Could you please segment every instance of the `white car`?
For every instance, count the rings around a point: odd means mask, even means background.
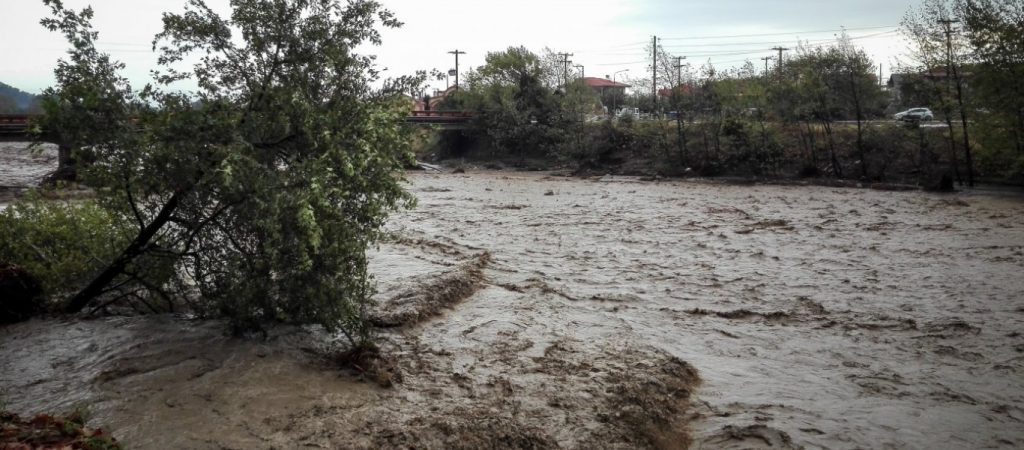
[[[617,114],[618,118],[630,117],[634,119],[640,119],[641,117],[639,108],[633,107],[632,108],[628,107],[624,107],[619,110]]]
[[[913,108],[906,111],[901,112],[894,115],[895,120],[906,121],[929,121],[934,119],[933,113],[927,108]]]

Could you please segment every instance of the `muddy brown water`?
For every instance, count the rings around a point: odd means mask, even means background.
[[[1024,245],[1024,204],[1019,197],[964,193],[954,195],[793,186],[738,186],[693,182],[643,182],[630,178],[568,179],[536,174],[484,172],[464,174],[412,174],[409,187],[420,199],[418,208],[395,215],[388,226],[398,238],[373,252],[373,267],[384,308],[408,306],[443,288],[430,281],[456,276],[469,264],[479,264],[484,277],[449,306],[422,316],[418,324],[382,329],[381,338],[402,369],[402,382],[387,390],[334,369],[315,354],[333,343],[315,331],[280,329],[258,342],[223,337],[221,324],[170,316],[36,321],[0,328],[0,398],[16,412],[55,411],[89,403],[95,425],[107,426],[134,448],[402,447],[435,448],[759,448],[1018,448],[1024,446]]]
[[[57,146],[50,144],[42,144],[36,149],[31,149],[28,143],[12,142],[0,142],[0,207],[12,201],[17,194],[42,182],[44,177],[55,170],[57,162]]]

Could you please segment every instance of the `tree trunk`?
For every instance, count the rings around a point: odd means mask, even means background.
[[[1016,147],[1018,154],[1024,154],[1024,108],[1018,110],[1017,115],[1017,124],[1015,132],[1016,138]]]
[[[868,162],[865,149],[864,150],[863,133],[863,115],[859,101],[855,101],[856,105],[857,133],[857,145],[861,166],[862,177],[866,181],[869,175],[868,168]]]
[[[681,108],[677,108],[677,115],[676,119],[677,125],[677,133],[680,156],[680,165],[685,167],[687,160],[687,154],[688,152],[685,131],[681,112]]]
[[[953,76],[953,83],[956,83],[956,105],[961,111],[961,124],[964,128],[964,156],[967,162],[967,186],[974,188],[974,159],[971,153],[971,136],[968,132],[967,119],[967,111],[964,107],[964,82],[959,75],[959,72],[954,65],[952,68]],[[952,129],[950,128],[948,133],[952,134]]]
[[[851,92],[855,110],[857,126],[857,137],[856,144],[860,161],[862,178],[866,180],[868,177],[868,165],[863,142],[863,109],[861,105],[859,93],[851,71],[850,82]]]
[[[804,123],[806,127],[809,145],[809,153],[810,161],[813,167],[817,169],[818,165],[816,151],[816,143],[815,134],[810,120],[806,120]]]
[[[958,70],[954,64],[952,69],[954,78],[956,85],[957,100],[959,108],[960,117],[963,130],[963,142],[967,167],[968,187],[974,187],[973,158],[970,143],[968,125],[966,117],[966,110],[964,106],[962,83]]]
[[[948,111],[943,115],[945,115],[948,132],[949,142],[949,155],[955,178],[957,182],[962,186],[964,183],[959,171],[958,158],[955,147],[956,145],[955,137],[952,124],[952,118]]]
[[[77,171],[78,165],[72,154],[72,149],[63,143],[58,146],[58,169],[48,177],[47,182],[54,183],[61,181],[68,182],[77,180]]]
[[[73,297],[65,308],[66,313],[75,313],[81,311],[88,303],[103,293],[105,289],[117,276],[122,274],[129,264],[144,251],[158,231],[167,223],[179,205],[181,198],[188,190],[180,190],[175,192],[152,221],[142,229],[130,245],[109,265],[84,288]]]
[[[831,124],[829,121],[823,119],[822,124],[825,130],[829,149],[833,175],[837,178],[842,178],[842,171],[836,154]]]

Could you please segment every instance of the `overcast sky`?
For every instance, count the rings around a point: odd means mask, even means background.
[[[799,40],[821,45],[832,40],[842,27],[877,63],[883,64],[886,77],[895,61],[906,52],[906,45],[896,31],[902,16],[918,0],[586,0],[527,0],[505,1],[477,0],[385,0],[381,3],[396,13],[406,26],[385,32],[383,46],[372,49],[389,75],[410,74],[418,69],[453,69],[454,57],[446,52],[456,49],[468,52],[460,57],[460,72],[481,64],[486,53],[519,44],[538,52],[547,46],[554,51],[572,53],[573,63],[583,65],[587,76],[605,76],[621,70],[616,79],[641,76],[647,69],[644,48],[655,34],[670,54],[687,57],[686,62],[698,66],[710,60],[718,67],[733,67],[748,59],[763,69],[761,57],[774,55],[773,46],[795,47]],[[52,69],[67,47],[60,36],[43,29],[37,22],[48,12],[40,0],[0,0],[0,81],[35,94],[52,83]],[[138,86],[148,81],[148,72],[154,65],[155,57],[149,50],[149,43],[159,30],[161,11],[182,11],[184,0],[64,0],[65,5],[76,9],[91,3],[96,13],[94,24],[100,33],[99,47],[127,64],[127,77]],[[226,11],[228,0],[206,0],[215,10]],[[444,80],[433,85],[444,89]]]

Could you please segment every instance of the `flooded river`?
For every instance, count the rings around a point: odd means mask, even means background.
[[[94,424],[106,426],[134,448],[404,447],[435,448],[758,448],[1018,448],[1024,446],[1024,206],[1020,197],[974,193],[949,195],[801,186],[728,185],[685,181],[651,182],[615,177],[584,179],[504,172],[411,175],[409,187],[419,199],[418,208],[395,215],[388,225],[395,237],[373,253],[373,267],[387,324],[380,336],[402,373],[394,387],[382,388],[331,368],[315,351],[328,343],[314,332],[283,329],[258,342],[223,337],[221,324],[167,317],[41,320],[0,328],[0,398],[16,412],[53,411],[90,403]]]
[[[609,177],[585,181],[533,175],[493,174],[418,176],[413,181],[422,206],[396,220],[396,228],[490,250],[496,263],[489,277],[498,286],[515,286],[528,300],[521,314],[545,325],[523,329],[526,334],[566,336],[591,342],[632,340],[654,346],[695,366],[704,382],[693,400],[698,417],[692,424],[698,441],[720,444],[725,435],[749,435],[746,445],[791,443],[810,447],[1018,447],[1024,444],[1024,302],[1024,203],[1018,198],[809,187],[735,186],[681,182],[650,183]],[[498,292],[514,306],[521,296]]]

